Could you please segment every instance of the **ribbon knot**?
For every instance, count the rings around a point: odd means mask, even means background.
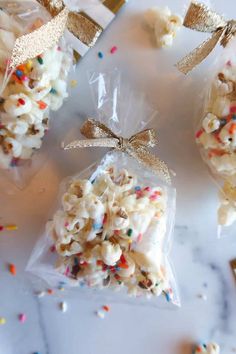
[[[76,140],[64,147],[64,150],[89,147],[109,147],[128,154],[146,167],[150,168],[153,172],[162,178],[169,184],[171,181],[169,170],[166,164],[157,157],[150,153],[148,149],[150,147],[154,147],[157,143],[156,134],[153,129],[146,129],[134,135],[127,139],[116,135],[104,124],[92,119],[87,119],[79,131],[88,139],[84,140]]]
[[[212,33],[212,36],[205,41],[196,48],[176,64],[177,68],[182,72],[186,74],[199,64],[208,56],[219,42],[224,48],[228,43],[236,34],[236,20],[230,20],[226,21],[223,17],[210,9],[206,5],[196,2],[192,2],[185,16],[184,22],[184,26],[190,29],[202,32]]]
[[[220,42],[220,43],[223,47],[227,47],[226,46],[232,38],[232,37],[236,35],[236,21],[234,20],[229,20],[226,25],[224,35]]]

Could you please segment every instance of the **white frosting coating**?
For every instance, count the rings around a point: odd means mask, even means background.
[[[172,46],[174,38],[175,38],[178,31],[182,25],[183,21],[181,17],[176,15],[173,15],[168,7],[161,8],[154,7],[145,12],[145,20],[148,25],[154,32],[157,46],[160,47],[168,47]]]

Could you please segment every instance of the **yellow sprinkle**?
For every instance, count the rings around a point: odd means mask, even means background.
[[[130,238],[128,241],[129,245],[130,244],[133,242]]]
[[[71,80],[70,85],[73,89],[74,88],[77,86],[77,80]]]
[[[17,225],[8,225],[4,227],[6,228],[5,229],[9,231],[14,231],[18,229]]]
[[[0,325],[4,325],[6,323],[6,319],[4,317],[0,317]]]
[[[25,65],[27,70],[30,70],[32,67],[32,62],[30,59]]]
[[[64,291],[66,289],[62,287],[59,288],[60,291]]]

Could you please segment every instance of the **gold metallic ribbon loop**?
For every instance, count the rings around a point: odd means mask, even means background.
[[[9,68],[14,69],[19,65],[30,59],[36,58],[36,57],[55,45],[56,45],[63,34],[66,28],[78,39],[88,47],[92,47],[102,32],[102,28],[91,19],[83,13],[76,13],[71,11],[67,8],[62,0],[37,0],[41,5],[45,7],[52,17],[52,19],[47,23],[43,25],[38,29],[28,34],[21,36],[16,40],[11,57],[9,61]]]
[[[64,147],[64,150],[79,148],[94,147],[109,147],[128,154],[146,167],[151,169],[156,174],[162,178],[169,184],[171,181],[169,170],[166,164],[157,157],[151,154],[148,150],[149,147],[153,147],[157,145],[156,132],[152,129],[147,129],[136,134],[127,139],[116,135],[105,125],[93,119],[88,119],[81,128],[81,132],[88,140],[76,140]]]
[[[183,25],[188,28],[198,31],[203,32],[212,33],[211,37],[201,44],[176,64],[177,68],[182,72],[186,74],[203,61],[211,52],[219,42],[224,48],[228,43],[232,37],[236,35],[236,20],[231,20],[227,21],[221,16],[207,7],[206,5],[200,3],[192,2],[186,14]]]

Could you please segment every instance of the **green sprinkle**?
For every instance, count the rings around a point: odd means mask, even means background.
[[[57,94],[57,93],[56,89],[52,88],[51,87],[50,93],[53,94]]]
[[[132,229],[128,229],[127,234],[129,237],[132,235],[133,231]]]
[[[37,59],[40,65],[43,65],[44,62],[41,56],[38,56]]]

